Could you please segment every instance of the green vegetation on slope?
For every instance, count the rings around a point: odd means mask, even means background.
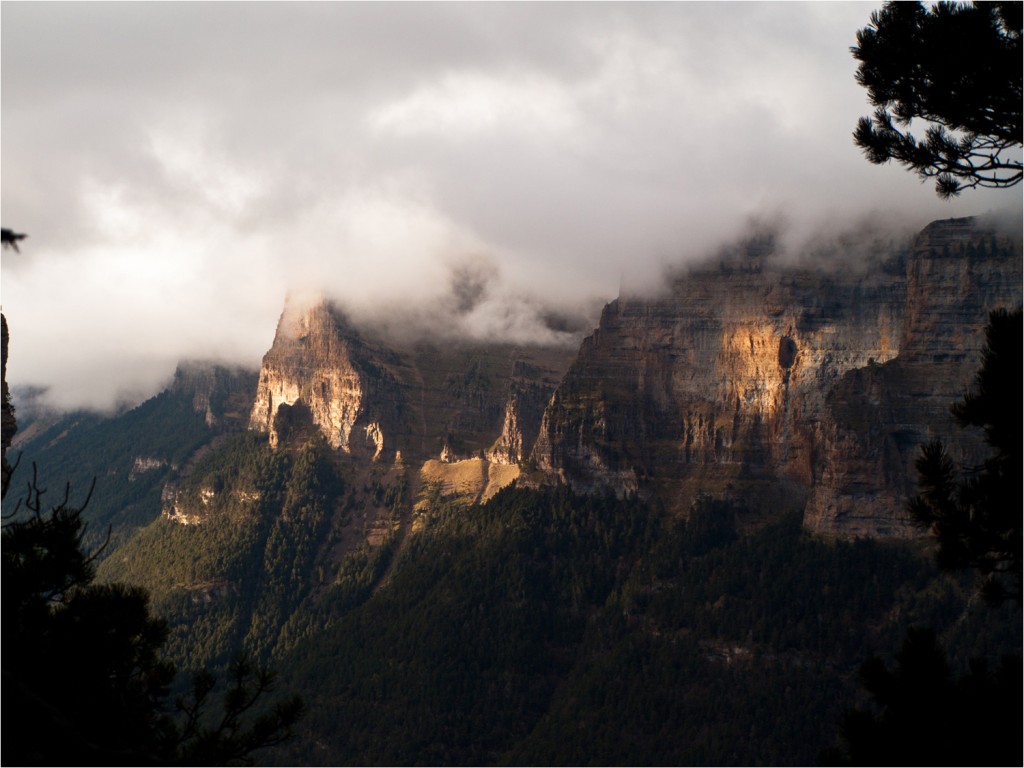
[[[323,548],[330,545],[329,527],[343,489],[332,453],[322,441],[312,441],[296,453],[271,451],[257,435],[243,434],[199,460],[188,478],[176,488],[176,503],[202,512],[200,523],[186,526],[161,517],[144,529],[102,563],[98,576],[105,581],[124,581],[145,587],[153,594],[155,608],[170,620],[171,636],[168,647],[178,662],[191,666],[224,661],[242,647],[259,658],[269,657],[287,620],[324,575],[317,565]]]
[[[948,629],[947,640],[972,636],[977,644],[1020,646],[1019,614],[993,626],[967,609],[962,587],[940,575],[915,547],[874,542],[825,542],[805,535],[795,514],[741,538],[730,523],[736,510],[704,498],[696,505],[689,523],[674,520],[633,500],[574,496],[565,490],[531,491],[508,489],[483,506],[437,508],[403,554],[387,587],[296,647],[280,661],[288,685],[302,691],[311,705],[305,736],[279,761],[324,764],[542,764],[808,764],[834,742],[837,718],[856,696],[856,670],[865,657],[895,647],[904,627],[923,617]]]
[[[240,648],[280,667],[283,687],[299,692],[311,707],[298,741],[272,758],[287,764],[588,764],[807,764],[834,743],[841,712],[861,700],[856,673],[865,657],[894,651],[908,625],[935,626],[959,669],[971,658],[1020,647],[1020,614],[1011,606],[994,619],[969,606],[967,584],[939,573],[919,546],[871,541],[827,542],[804,533],[797,509],[751,529],[749,513],[708,497],[697,498],[686,521],[634,499],[574,495],[566,489],[504,489],[488,503],[471,505],[428,492],[411,521],[406,477],[387,468],[360,470],[315,436],[298,439],[286,449],[273,450],[257,435],[242,433],[203,454],[174,486],[170,503],[197,524],[157,519],[116,550],[100,567],[100,578],[146,586],[169,625],[171,658],[182,667],[221,666]]]
[[[33,462],[37,465],[40,486],[48,490],[47,498],[56,504],[66,485],[70,485],[73,501],[80,503],[95,479],[95,490],[82,516],[89,524],[84,543],[92,550],[102,542],[111,526],[113,545],[125,540],[134,530],[149,523],[160,514],[160,493],[176,467],[180,466],[201,446],[209,442],[215,434],[193,407],[191,395],[168,390],[114,419],[83,413],[69,415],[21,446],[20,463],[12,481],[16,494],[31,478]],[[17,460],[18,452],[13,450],[11,458]]]
[[[590,612],[605,601],[619,573],[626,572],[653,532],[640,504],[607,498],[577,498],[563,490],[542,493],[502,491],[486,507],[445,506],[432,512],[426,529],[415,535],[385,590],[338,621],[330,630],[307,640],[281,662],[292,671],[288,684],[309,689],[315,702],[310,715],[317,742],[327,745],[324,752],[289,755],[286,759],[319,762],[365,762],[378,764],[492,762],[512,743],[525,735],[547,707],[552,692],[570,668]]]

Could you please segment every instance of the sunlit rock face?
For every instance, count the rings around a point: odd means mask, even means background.
[[[652,492],[668,504],[685,504],[697,489],[763,505],[768,487],[786,489],[794,498],[808,495],[807,526],[838,535],[905,535],[909,530],[903,514],[918,439],[940,430],[949,437],[948,408],[969,383],[978,363],[987,311],[995,306],[1021,303],[1020,244],[964,220],[933,223],[911,247],[887,249],[865,263],[785,266],[773,263],[771,239],[751,242],[714,263],[675,278],[666,294],[657,298],[621,297],[606,307],[598,329],[585,342],[545,413],[532,456],[543,471],[578,488]]]
[[[969,386],[978,367],[988,310],[1021,305],[1021,234],[1002,235],[972,220],[947,220],[930,225],[914,240],[899,244],[868,236],[859,242],[855,259],[836,246],[823,258],[779,262],[771,238],[754,240],[671,280],[659,297],[622,296],[605,307],[598,327],[577,350],[435,340],[400,341],[354,325],[326,301],[286,306],[273,346],[264,359],[249,424],[276,445],[316,429],[338,451],[371,462],[403,460],[454,488],[472,475],[471,496],[484,498],[515,477],[566,482],[580,490],[642,493],[684,511],[698,491],[729,498],[754,509],[803,507],[807,528],[833,536],[908,536],[914,532],[903,510],[916,488],[915,460],[922,442],[940,436],[958,461],[975,462],[982,451],[981,437],[956,429],[948,410]]]
[[[611,484],[621,491],[633,491],[640,485],[698,478],[706,491],[746,476],[782,473],[810,481],[813,440],[825,392],[845,371],[896,356],[905,293],[896,272],[875,270],[847,280],[841,273],[771,266],[772,241],[762,239],[726,256],[719,262],[678,277],[666,295],[655,299],[621,297],[606,307],[598,330],[588,339],[546,413],[535,453],[538,464],[572,483],[588,486]]]
[[[373,461],[394,461],[397,454],[416,464],[439,458],[448,463],[477,459],[498,464],[517,464],[527,455],[538,432],[543,408],[575,353],[573,348],[458,342],[413,341],[379,337],[373,329],[355,328],[336,307],[321,299],[305,305],[289,301],[279,323],[274,344],[264,358],[249,427],[267,433],[272,446],[307,420],[338,451]]]
[[[494,464],[519,465],[526,459],[537,438],[544,410],[550,399],[555,383],[544,370],[518,359],[514,366],[508,384],[501,434],[486,454],[486,458]]]
[[[272,348],[264,357],[249,428],[269,433],[270,444],[277,446],[280,436],[282,406],[287,406],[289,416],[293,416],[292,408],[299,404],[331,446],[345,453],[368,452],[371,457],[380,458],[387,447],[389,425],[401,432],[402,401],[397,381],[384,367],[375,350],[365,344],[357,333],[346,324],[345,318],[322,299],[304,306],[289,300],[281,317]]]

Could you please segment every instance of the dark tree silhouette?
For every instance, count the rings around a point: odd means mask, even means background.
[[[1012,187],[1022,179],[1022,80],[1021,49],[1022,3],[1014,2],[962,4],[941,2],[928,10],[919,2],[888,2],[881,10],[871,13],[870,25],[859,31],[852,56],[860,62],[855,79],[868,90],[871,104],[876,107],[873,117],[861,117],[853,136],[871,162],[882,165],[892,159],[917,173],[923,180],[935,178],[937,194],[948,199],[964,189],[978,187]],[[924,126],[924,137],[918,140],[910,131]]]
[[[993,671],[984,662],[974,661],[967,675],[953,680],[944,654],[931,630],[911,629],[907,634],[892,670],[880,658],[873,658],[861,667],[860,677],[874,704],[874,710],[854,709],[843,718],[840,734],[846,750],[824,755],[824,762],[871,766],[934,765],[1020,765],[1023,751],[1020,735],[1021,658],[1007,658]]]
[[[7,228],[0,228],[0,240],[3,248],[12,248],[16,252],[20,252],[18,245],[18,241],[25,239],[28,235],[23,233],[19,233]]]
[[[0,313],[0,325],[2,325],[2,350],[0,354],[2,358],[2,403],[0,407],[0,420],[2,420],[2,444],[0,460],[0,498],[5,497],[13,469],[7,459],[7,450],[10,446],[17,429],[17,425],[14,415],[14,407],[11,401],[10,392],[6,378],[6,370],[8,353],[9,333],[6,317]],[[28,237],[22,233],[17,233],[7,228],[0,228],[2,232],[2,249],[13,248],[14,252],[19,252],[18,241]]]
[[[191,696],[179,698],[174,712],[165,705],[176,670],[160,654],[168,632],[164,622],[150,614],[147,592],[132,586],[93,583],[95,556],[83,552],[81,509],[70,504],[67,491],[60,504],[43,513],[42,491],[33,477],[23,503],[28,515],[18,515],[20,502],[4,526],[2,536],[2,607],[3,613],[2,678],[4,706],[3,764],[52,765],[240,764],[248,760],[253,751],[285,740],[302,712],[301,700],[289,698],[267,710],[265,695],[274,683],[272,674],[241,657],[230,669],[230,683],[218,710],[213,702],[214,677],[205,671],[194,678]]]
[[[957,421],[963,428],[982,428],[993,454],[980,466],[961,473],[938,440],[926,444],[917,463],[921,493],[911,502],[910,511],[916,521],[934,534],[938,542],[937,561],[945,569],[977,569],[984,578],[983,593],[995,603],[1005,598],[1021,600],[1022,510],[1022,392],[1024,385],[1022,354],[1024,339],[1022,312],[992,311],[986,333],[987,341],[973,391],[951,409]]]
[[[265,669],[255,667],[247,656],[239,656],[228,669],[229,686],[218,711],[210,711],[211,697],[216,685],[216,678],[205,669],[194,676],[190,696],[176,699],[176,709],[184,715],[171,732],[175,763],[182,765],[234,765],[247,762],[255,750],[280,745],[292,737],[291,726],[301,717],[304,707],[298,696],[278,703],[269,711],[257,716],[252,716],[255,707],[264,695],[274,689],[275,674]]]
[[[983,428],[992,456],[962,476],[939,440],[925,445],[918,463],[920,493],[909,507],[916,522],[931,529],[938,541],[937,562],[944,569],[977,569],[983,576],[983,594],[994,604],[1008,598],[1021,601],[1022,482],[1021,447],[1024,327],[1021,311],[991,311],[981,365],[973,390],[951,409],[961,427]],[[968,675],[952,678],[944,653],[930,629],[910,629],[892,671],[878,658],[870,659],[861,669],[861,681],[874,702],[873,709],[853,709],[844,717],[840,730],[842,748],[823,755],[823,762],[862,765],[1014,765],[1021,764],[1020,713],[1022,667],[1020,655],[1003,659],[993,672],[985,660],[972,659]]]
[[[6,316],[0,313],[0,369],[2,373],[2,385],[0,393],[0,500],[6,497],[10,479],[14,468],[8,463],[7,452],[17,431],[17,425],[14,406],[11,400],[10,390],[6,378],[6,374],[9,340],[9,331]]]

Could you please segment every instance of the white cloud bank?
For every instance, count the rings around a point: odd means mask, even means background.
[[[102,407],[157,392],[181,358],[209,357],[255,366],[270,344],[287,289],[327,290],[355,313],[444,317],[464,333],[524,340],[543,333],[535,315],[553,304],[579,308],[613,298],[621,284],[655,286],[664,266],[693,259],[740,233],[752,218],[784,218],[793,249],[824,226],[835,230],[880,210],[910,230],[936,218],[1020,207],[1020,194],[971,192],[949,204],[901,168],[870,166],[851,142],[856,119],[870,111],[848,50],[875,4],[855,3],[459,3],[21,3],[4,5],[2,29],[2,200],[4,225],[29,233],[21,254],[3,253],[2,299],[12,329],[10,382],[45,385],[54,405]],[[452,282],[482,269],[480,296],[458,312],[438,312],[460,300]]]

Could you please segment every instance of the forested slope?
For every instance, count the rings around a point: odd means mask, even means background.
[[[188,464],[167,486],[161,508],[156,487],[132,534],[115,543],[99,570],[99,579],[143,585],[172,629],[167,650],[183,668],[220,667],[243,647],[280,669],[282,690],[300,693],[310,707],[296,741],[265,758],[284,764],[809,764],[834,743],[844,710],[865,701],[856,673],[866,657],[893,655],[907,626],[934,627],[961,671],[971,657],[994,658],[1021,648],[1021,616],[1015,603],[992,610],[973,598],[973,583],[936,572],[926,542],[826,541],[802,529],[799,506],[749,510],[704,495],[687,501],[685,516],[628,496],[577,495],[566,488],[508,488],[483,505],[448,496],[401,465],[366,467],[333,451],[315,430],[287,430],[275,450],[256,434],[221,432],[216,441],[202,420],[190,427],[188,404],[167,393],[131,415],[140,425],[133,441],[123,435],[107,457],[136,455],[142,443]],[[81,440],[103,438],[100,421]]]
[[[927,556],[906,544],[823,542],[802,532],[798,514],[780,514],[775,521],[744,537],[723,522],[733,511],[704,499],[688,524],[628,500],[572,496],[563,490],[540,492],[508,490],[483,507],[438,509],[402,558],[387,589],[286,653],[280,660],[286,683],[304,692],[310,707],[303,739],[278,758],[285,763],[416,764],[809,764],[835,742],[837,720],[857,699],[857,669],[866,657],[896,648],[905,626],[915,623],[938,627],[962,668],[968,655],[1020,648],[1019,612],[1009,607],[1000,617],[969,608],[965,586],[936,574]]]

